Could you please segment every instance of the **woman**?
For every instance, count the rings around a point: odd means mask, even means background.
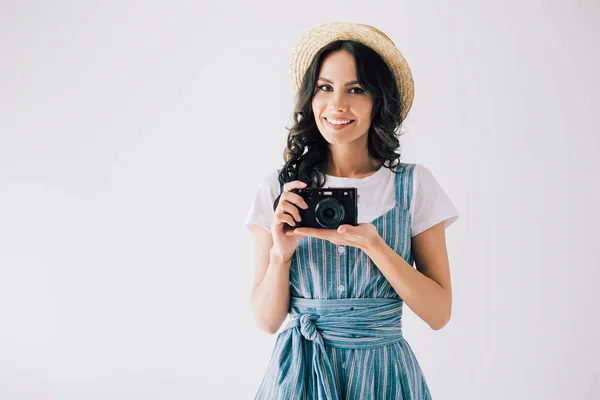
[[[246,221],[255,234],[255,278],[251,301],[258,327],[272,334],[278,332],[289,312],[289,321],[279,333],[271,360],[257,394],[256,399],[430,399],[431,395],[423,373],[411,348],[402,335],[401,322],[403,302],[434,329],[441,329],[450,319],[452,294],[444,230],[459,217],[457,211],[429,170],[419,164],[400,163],[396,132],[410,109],[413,97],[413,80],[406,61],[388,37],[375,28],[362,24],[330,23],[314,28],[302,37],[292,56],[290,71],[297,97],[294,125],[290,129],[283,168],[270,174],[262,180]],[[358,195],[358,226],[345,224],[336,229],[294,227],[300,219],[299,209],[309,207],[300,195],[291,190],[308,187],[357,187]]]

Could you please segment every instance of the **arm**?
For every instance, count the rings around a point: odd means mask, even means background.
[[[254,280],[251,297],[251,306],[258,326],[266,332],[271,334],[275,334],[287,316],[290,300],[289,277],[291,261],[286,261],[272,251],[273,241],[272,234],[256,224],[253,229],[255,238],[255,261]]]
[[[412,238],[412,251],[417,269],[415,269],[379,237],[371,244],[365,247],[364,251],[371,259],[390,283],[393,288],[409,307],[434,330],[439,330],[447,324],[451,317],[452,295],[448,256],[446,247],[445,230],[445,222],[440,222]]]

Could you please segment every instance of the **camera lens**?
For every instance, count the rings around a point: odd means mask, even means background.
[[[336,199],[332,198],[326,198],[317,203],[315,210],[315,219],[322,227],[327,228],[333,228],[337,227],[344,218],[345,214],[345,210],[341,202]]]

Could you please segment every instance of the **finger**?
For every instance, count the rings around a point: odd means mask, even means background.
[[[330,237],[325,233],[320,230],[321,229],[309,228],[295,228],[295,233],[306,236],[310,236],[322,239],[327,239]]]
[[[308,205],[306,202],[303,197],[295,193],[289,192],[284,192],[281,196],[280,201],[286,201],[304,209],[308,209]]]
[[[292,215],[297,222],[301,221],[300,213],[298,209],[295,205],[290,203],[286,201],[281,201],[278,206],[278,209],[280,213]]]
[[[298,188],[304,188],[307,186],[305,182],[297,180],[289,182],[288,182],[283,185],[283,191],[285,192],[289,192],[293,189]]]
[[[283,229],[285,230],[287,229],[285,225],[286,224],[292,227],[296,225],[296,221],[288,214],[284,214],[279,218],[276,219],[277,223],[283,225]]]

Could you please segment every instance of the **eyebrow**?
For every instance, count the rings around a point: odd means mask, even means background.
[[[353,80],[355,81],[350,81],[344,84],[346,85],[343,86],[348,86],[354,84],[359,84],[361,83],[357,80]],[[318,80],[322,80],[329,83],[333,83],[332,81],[323,77],[319,77]]]

